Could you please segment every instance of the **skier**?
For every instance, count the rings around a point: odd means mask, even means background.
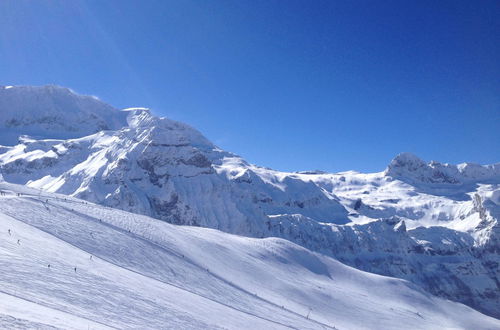
[[[20,239],[18,239],[17,242],[18,245],[20,245]]]
[[[90,254],[90,260],[94,259],[93,258],[92,254],[91,256]]]
[[[11,236],[11,230],[9,228],[8,231],[9,236]]]
[[[49,270],[51,266],[50,265],[49,263],[48,266]]]
[[[74,271],[76,274],[77,269],[78,268],[74,267]]]

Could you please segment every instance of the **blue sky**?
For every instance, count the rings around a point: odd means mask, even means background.
[[[489,163],[500,162],[500,1],[294,1],[290,0],[274,1],[163,1],[107,1],[5,0],[0,2],[0,84],[9,85],[31,84],[56,84],[70,87],[80,93],[95,95],[117,107],[144,106],[151,108],[158,114],[185,122],[197,128],[223,149],[237,153],[254,163],[282,170],[322,169],[328,171],[380,171],[399,152],[410,151],[424,159],[455,163],[466,161]]]

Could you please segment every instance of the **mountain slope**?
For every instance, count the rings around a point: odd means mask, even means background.
[[[186,125],[168,119],[154,117],[147,109],[127,110],[129,125],[117,131],[102,132],[79,139],[67,140],[23,140],[22,144],[4,149],[0,159],[3,176],[8,181],[69,195],[176,223],[218,228],[229,232],[261,237],[265,231],[263,225],[268,214],[291,213],[299,212],[325,222],[347,223],[347,212],[332,195],[326,195],[317,185],[297,179],[288,179],[284,182],[270,181],[256,174],[245,161],[234,155],[218,149],[195,130]],[[237,172],[224,172],[231,165]]]
[[[500,318],[500,275],[499,238],[500,198],[498,164],[491,165],[427,163],[410,154],[401,154],[392,161],[385,172],[367,174],[352,172],[330,174],[315,172],[286,173],[251,165],[237,155],[218,149],[200,133],[187,125],[165,118],[157,118],[146,109],[136,108],[118,112],[127,118],[125,126],[73,139],[57,139],[49,132],[46,139],[23,138],[18,145],[0,147],[0,172],[7,181],[25,185],[45,191],[61,193],[103,205],[157,218],[171,223],[207,227],[251,237],[280,237],[335,258],[362,270],[409,280],[433,294],[464,303],[490,315]],[[28,88],[23,93],[32,94]]]
[[[0,236],[0,283],[0,325],[5,328],[15,325],[33,327],[47,324],[63,328],[239,328],[278,329],[282,328],[323,329],[327,328],[352,329],[374,328],[399,329],[402,324],[413,329],[469,329],[488,329],[500,326],[499,322],[462,305],[430,296],[408,282],[361,272],[322,255],[313,253],[290,242],[278,239],[256,239],[234,236],[210,229],[176,226],[150,218],[96,205],[62,195],[51,194],[12,184],[0,183]]]

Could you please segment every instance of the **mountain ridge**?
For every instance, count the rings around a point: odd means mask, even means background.
[[[158,118],[142,107],[119,112],[126,115],[126,126],[71,139],[44,139],[22,138],[18,145],[0,147],[0,172],[6,181],[50,192],[62,193],[107,206],[149,216],[176,224],[206,227],[251,237],[281,237],[311,249],[337,258],[347,264],[371,272],[408,279],[434,294],[465,303],[486,313],[500,318],[499,257],[495,253],[499,235],[498,222],[500,213],[498,164],[486,165],[426,163],[413,155],[405,153],[396,156],[384,172],[366,174],[354,172],[331,173],[317,172],[282,172],[253,165],[236,155],[219,149],[192,127],[166,118]],[[476,283],[477,275],[485,283]],[[393,239],[402,245],[394,245]]]

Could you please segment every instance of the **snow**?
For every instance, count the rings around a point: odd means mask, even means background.
[[[28,135],[38,138],[74,138],[94,133],[101,130],[118,129],[126,125],[125,114],[94,97],[79,95],[67,88],[51,85],[46,86],[8,86],[0,89],[0,139],[2,144],[12,145],[16,144],[20,135]]]
[[[0,293],[0,324],[3,328],[14,329],[83,329],[85,324],[88,328],[97,329],[113,329],[100,323],[52,308],[23,299],[11,294]]]
[[[149,108],[141,107],[129,107],[131,108],[127,108],[120,110],[125,112],[132,111],[150,111],[150,109]]]
[[[432,161],[428,164],[414,155],[409,153],[402,153],[395,157],[385,172],[386,175],[409,182],[418,184],[420,183],[429,184],[453,185],[480,181],[491,180],[498,181],[500,178],[500,163],[485,166],[471,163],[465,163],[457,165],[446,164],[442,164],[436,161]]]
[[[177,224],[206,227],[250,237],[280,237],[363,270],[410,280],[431,293],[466,304],[491,315],[500,317],[499,273],[497,266],[499,262],[500,164],[482,165],[467,163],[456,165],[426,162],[409,153],[399,154],[381,173],[360,173],[353,171],[330,173],[318,171],[282,172],[250,164],[237,155],[221,150],[194,128],[167,118],[158,118],[147,108],[128,108],[121,111],[91,97],[78,95],[68,89],[55,86],[33,87],[17,86],[0,92],[0,143],[11,146],[0,146],[0,171],[6,182],[22,184],[46,192],[59,193]]]
[[[288,241],[275,238],[259,239],[236,236],[210,229],[171,225],[155,219],[97,205],[62,195],[43,192],[12,184],[0,183],[0,189],[5,192],[0,198],[0,323],[0,327],[37,327],[41,324],[60,328],[91,329],[122,328],[245,329],[249,328],[270,329],[292,328],[299,329],[370,329],[374,328],[399,329],[403,326],[414,329],[485,329],[499,327],[500,322],[460,304],[433,297],[407,282],[367,273],[351,268],[323,255],[311,252]]]

